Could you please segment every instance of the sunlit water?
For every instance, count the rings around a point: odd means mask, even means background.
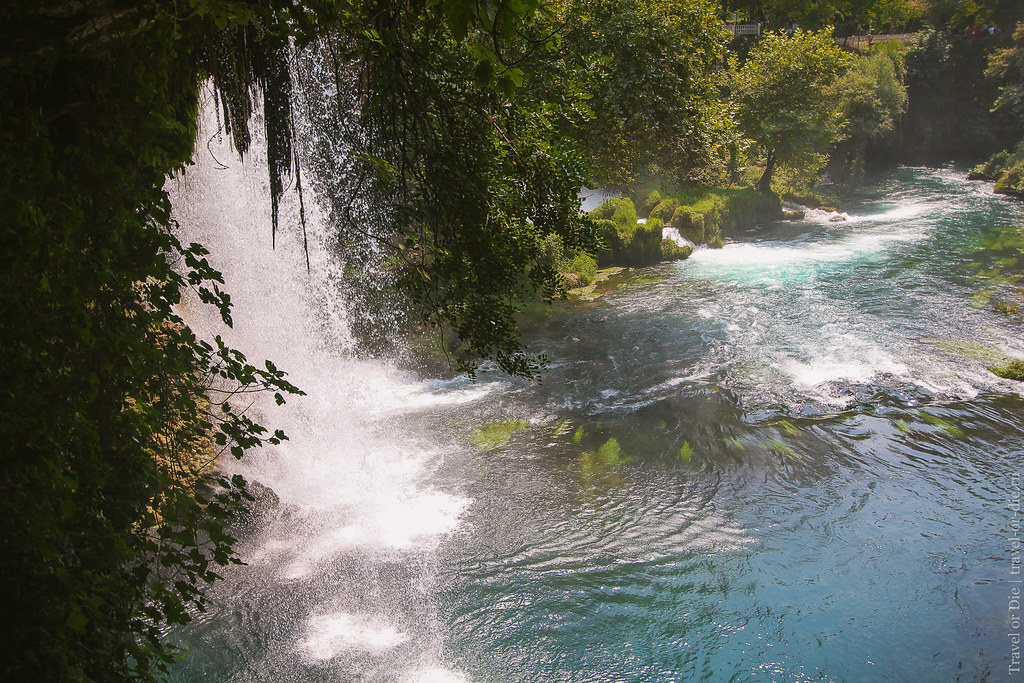
[[[230,569],[212,592],[216,606],[173,636],[193,651],[173,670],[173,681],[377,681],[1002,680],[1010,678],[1015,612],[1014,501],[1024,466],[1024,405],[1018,384],[995,377],[985,367],[1007,356],[1024,357],[1021,318],[995,312],[984,294],[994,280],[971,277],[1008,255],[985,249],[993,237],[1024,223],[1023,209],[951,169],[902,169],[881,176],[844,204],[847,221],[814,211],[803,221],[762,227],[731,239],[721,251],[699,249],[688,261],[622,273],[592,302],[565,303],[526,321],[530,347],[549,353],[552,368],[539,385],[484,374],[480,382],[412,378],[384,363],[356,359],[339,321],[335,343],[307,331],[324,329],[325,298],[301,293],[324,288],[323,278],[298,278],[289,294],[259,294],[251,309],[265,309],[267,297],[287,296],[285,343],[270,329],[255,346],[287,369],[311,397],[289,404],[282,417],[293,441],[243,467],[245,474],[275,489],[281,501],[242,531],[244,567]],[[1010,282],[995,296],[1016,295]],[[252,256],[237,269],[252,271]]]

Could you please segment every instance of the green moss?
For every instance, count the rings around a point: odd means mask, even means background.
[[[974,167],[968,174],[968,179],[975,180],[994,180],[999,177],[1005,169],[1010,161],[1010,153],[1005,150],[996,153],[985,162]]]
[[[1022,159],[1002,173],[996,181],[993,189],[995,193],[1006,194],[1020,197],[1024,197],[1024,159]]]
[[[671,198],[667,198],[658,203],[650,212],[649,218],[654,219],[658,219],[664,222],[670,221],[678,204],[678,200]]]
[[[677,260],[685,260],[692,254],[693,250],[692,246],[686,245],[681,246],[671,239],[663,239],[661,243],[661,258],[666,261]]]
[[[662,198],[660,192],[657,190],[652,190],[644,196],[643,200],[640,203],[640,213],[648,218],[652,210],[661,202]]]
[[[1020,359],[1014,359],[1001,366],[994,366],[987,368],[992,372],[998,376],[1007,379],[1019,381],[1024,381],[1024,360]]]
[[[636,209],[631,199],[624,197],[617,197],[606,201],[596,208],[590,214],[591,217],[598,220],[609,220],[618,228],[635,226],[637,222],[637,216]]]
[[[705,239],[705,220],[704,215],[698,212],[691,207],[687,206],[679,206],[675,211],[672,218],[671,225],[677,228],[680,234],[696,244],[702,243]]]
[[[522,418],[515,420],[504,420],[489,422],[477,427],[472,434],[472,440],[475,446],[482,451],[492,450],[508,445],[514,433],[528,426],[528,422]]]
[[[1019,312],[1019,306],[1016,302],[996,301],[992,303],[993,309],[1002,314],[1009,317],[1016,316]]]

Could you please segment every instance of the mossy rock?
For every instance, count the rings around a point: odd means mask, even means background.
[[[703,242],[705,238],[705,224],[704,215],[696,211],[692,207],[686,206],[680,206],[675,211],[671,223],[672,226],[676,227],[680,234],[692,242],[697,243]]]
[[[785,220],[800,220],[805,218],[805,212],[801,210],[783,210],[783,216]]]
[[[693,253],[693,248],[689,245],[680,246],[673,239],[662,239],[661,246],[661,255],[663,260],[683,260],[689,257]]]
[[[661,201],[650,211],[649,218],[658,219],[664,222],[670,222],[678,203],[676,199],[669,198]]]
[[[649,217],[651,212],[662,200],[662,196],[658,190],[653,190],[647,194],[640,203],[639,213],[645,217]]]
[[[992,372],[998,376],[1007,379],[1019,381],[1024,381],[1024,360],[1020,359],[1015,359],[1002,366],[992,366],[987,368]]]
[[[996,180],[1005,170],[1007,166],[1011,161],[1011,156],[1009,152],[1004,150],[993,155],[985,162],[972,168],[968,175],[968,179],[973,180]]]
[[[1020,197],[1024,197],[1024,160],[1016,164],[1004,172],[995,183],[993,190],[997,193],[1010,195]]]
[[[724,242],[720,236],[716,236],[708,242],[708,247],[716,249],[720,249],[724,247]]]
[[[635,225],[637,220],[637,216],[635,207],[631,199],[624,197],[618,197],[607,200],[590,212],[591,218],[598,220],[610,220],[617,226],[624,226]]]

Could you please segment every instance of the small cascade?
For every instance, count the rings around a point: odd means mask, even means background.
[[[696,249],[696,245],[691,241],[681,235],[677,228],[669,226],[662,229],[662,239],[669,239],[676,243],[677,246],[682,247],[688,246],[692,249]]]
[[[225,571],[225,580],[213,586],[213,611],[171,638],[215,661],[185,659],[174,674],[187,681],[200,669],[215,680],[253,679],[255,670],[272,680],[309,680],[308,667],[331,672],[332,680],[354,680],[369,672],[387,671],[395,679],[409,680],[428,672],[444,672],[432,596],[432,557],[440,540],[457,528],[470,500],[434,484],[433,476],[452,448],[424,422],[450,404],[474,400],[483,390],[437,392],[384,361],[359,358],[343,296],[345,284],[331,247],[334,241],[308,185],[304,186],[309,272],[296,200],[283,202],[275,249],[271,247],[270,206],[265,169],[257,142],[244,164],[221,135],[211,113],[203,122],[196,164],[170,186],[182,242],[200,242],[210,250],[209,262],[222,273],[233,303],[234,329],[226,329],[213,307],[186,300],[180,312],[202,339],[219,335],[257,366],[268,358],[307,394],[277,407],[271,397],[258,398],[248,413],[270,429],[283,428],[290,440],[221,464],[231,472],[243,474],[260,494],[265,513],[240,535],[239,552],[246,566]]]

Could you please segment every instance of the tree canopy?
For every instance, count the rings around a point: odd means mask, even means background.
[[[765,169],[758,183],[759,190],[769,192],[773,174],[778,164],[819,168],[823,162],[821,155],[838,135],[842,122],[839,102],[828,94],[849,61],[849,57],[836,46],[830,30],[813,33],[797,29],[792,34],[780,33],[768,34],[753,48],[747,61],[735,72],[732,83],[732,98],[737,107],[739,124],[743,133],[753,140],[765,156]]]
[[[719,95],[727,34],[713,4],[704,0],[687,2],[680,0],[576,0],[565,3],[560,11],[565,15],[562,49],[583,80],[593,114],[576,133],[586,149],[599,183],[623,183],[634,179],[654,163],[677,181],[707,180],[722,167],[731,138],[731,117]]]

